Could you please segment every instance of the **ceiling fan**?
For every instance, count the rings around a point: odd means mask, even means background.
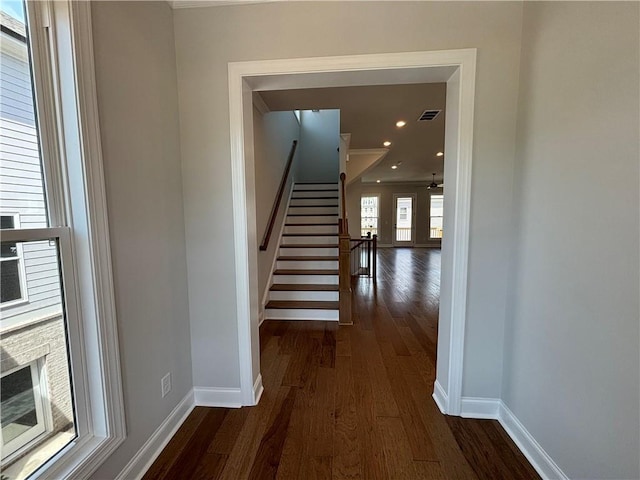
[[[443,188],[444,186],[444,184],[443,183],[439,184],[435,182],[435,174],[437,173],[432,173],[432,182],[426,187],[429,189],[439,188]]]

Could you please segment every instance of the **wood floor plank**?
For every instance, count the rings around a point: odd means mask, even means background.
[[[198,426],[203,430],[211,434],[206,436],[198,434],[192,435],[185,447],[172,466],[162,478],[169,479],[178,479],[191,477],[198,467],[206,453],[208,447],[227,414],[227,409],[219,408],[207,409],[204,417]]]
[[[166,474],[181,454],[192,437],[196,432],[198,427],[207,414],[207,409],[202,407],[196,407],[191,413],[164,449],[162,454],[145,474],[142,480],[153,480],[165,478]]]
[[[353,480],[363,478],[362,465],[360,464],[361,448],[358,433],[358,418],[352,367],[350,357],[342,356],[336,358],[336,382],[337,386],[335,398],[335,429],[333,451],[332,476],[333,480]]]
[[[414,460],[429,461],[437,461],[438,459],[431,439],[407,381],[401,370],[400,365],[390,344],[381,343],[382,356],[391,383],[393,394],[399,409],[400,417],[405,428],[409,439],[409,443]]]
[[[288,389],[288,393],[277,411],[274,411],[269,427],[263,437],[257,452],[249,475],[249,479],[257,480],[262,479],[271,479],[275,478],[279,465],[292,411],[298,389],[294,387]]]
[[[216,480],[220,478],[228,457],[227,455],[215,454],[206,453],[199,461],[196,469],[190,477],[190,480]]]
[[[378,253],[379,271],[376,285],[368,278],[353,278],[353,326],[339,326],[333,322],[266,320],[260,328],[261,364],[264,392],[258,406],[236,409],[195,408],[145,476],[143,480],[204,479],[243,480],[247,478],[293,480],[314,478],[340,480],[378,479],[485,480],[536,480],[540,477],[497,422],[447,417],[441,414],[432,397],[435,374],[439,300],[440,256],[438,249],[380,249]]]

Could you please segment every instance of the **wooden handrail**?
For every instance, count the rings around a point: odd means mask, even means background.
[[[270,215],[269,221],[260,246],[259,249],[262,251],[267,251],[268,245],[273,229],[277,215],[289,174],[297,146],[297,140],[293,140],[287,162],[273,206]]]
[[[346,209],[346,196],[345,185],[346,175],[343,171],[340,175],[340,189],[341,209],[339,221],[339,233],[348,235],[348,223]]]

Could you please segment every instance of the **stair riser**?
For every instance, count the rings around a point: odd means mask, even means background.
[[[302,309],[265,309],[265,319],[305,320],[317,320],[338,321],[339,317],[339,312],[336,310],[324,310]]]
[[[338,236],[317,236],[294,236],[293,237],[285,236],[282,237],[282,245],[297,245],[320,244],[338,244]]]
[[[300,226],[296,225],[294,226],[285,226],[285,230],[284,233],[338,233],[338,225],[302,225]]]
[[[316,190],[335,189],[339,187],[337,183],[332,184],[295,184],[294,191],[311,190]]]
[[[306,191],[294,191],[292,197],[292,198],[315,197],[329,196],[333,197],[338,198],[338,191],[327,190],[323,190],[317,191],[310,190]]]
[[[279,260],[277,262],[277,269],[296,269],[319,270],[331,269],[336,270],[339,268],[338,261],[325,261],[315,260],[303,261],[297,260],[293,261],[285,260],[287,261]]]
[[[338,285],[338,275],[273,275],[273,280],[274,284],[321,284]]]
[[[286,223],[303,223],[307,224],[320,223],[338,222],[338,216],[337,214],[329,216],[318,216],[310,214],[311,215],[297,216],[287,216]]]
[[[289,246],[287,247],[280,247],[279,252],[279,256],[338,256],[338,250],[337,246],[335,247],[309,248],[295,248],[295,246]]]
[[[288,210],[288,215],[293,214],[311,215],[322,214],[338,214],[338,207],[320,207],[300,206],[294,207],[290,206]]]
[[[327,291],[300,291],[296,290],[294,291],[270,291],[269,296],[269,300],[302,301],[339,301],[339,292]]]
[[[290,207],[299,206],[321,206],[325,205],[334,206],[338,204],[338,200],[336,196],[336,198],[310,198],[306,199],[302,198],[292,198],[290,202]]]

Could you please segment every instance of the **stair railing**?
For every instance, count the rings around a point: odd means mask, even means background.
[[[348,222],[346,208],[346,194],[345,185],[346,175],[344,172],[340,174],[340,192],[341,208],[339,222],[339,325],[353,325],[351,313],[352,308],[351,301],[351,269],[350,265],[351,241],[348,229]]]
[[[268,247],[269,242],[277,216],[287,182],[297,145],[297,140],[293,140],[286,165],[273,206],[272,207],[266,230],[263,237],[262,242],[259,248],[262,251],[266,251]]]
[[[376,283],[377,271],[377,235],[373,235],[356,239],[350,239],[351,258],[350,269],[351,276],[362,276],[372,278],[374,284]]]

